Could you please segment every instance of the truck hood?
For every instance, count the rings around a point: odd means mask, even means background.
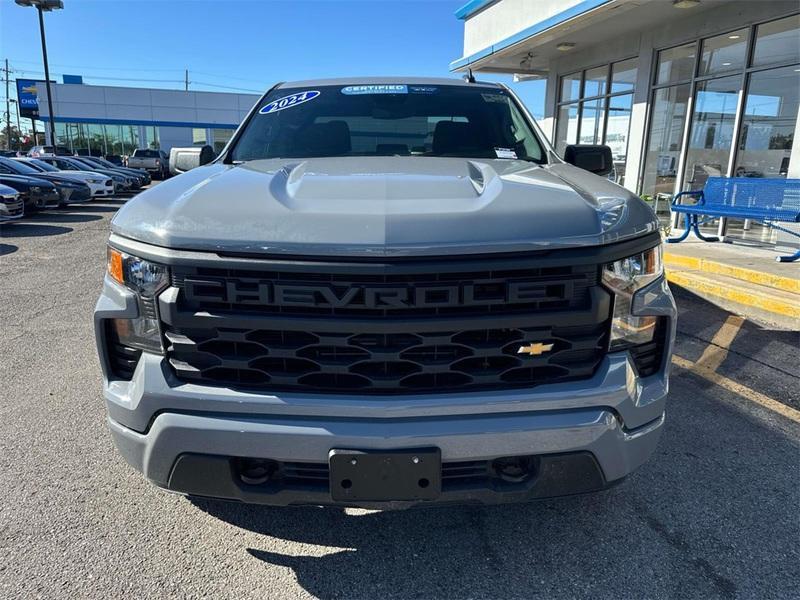
[[[601,245],[635,237],[658,229],[653,211],[633,194],[612,182],[566,164],[540,166],[526,161],[400,156],[257,160],[238,165],[213,164],[187,172],[142,193],[122,207],[112,221],[112,232],[128,238],[164,247],[231,253],[331,256],[415,256],[519,251]]]

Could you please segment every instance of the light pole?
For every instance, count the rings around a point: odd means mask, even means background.
[[[48,104],[48,110],[50,121],[50,143],[53,147],[54,153],[56,148],[55,135],[55,117],[53,109],[50,85],[49,69],[47,55],[43,13],[58,9],[63,9],[63,0],[14,0],[18,5],[26,7],[35,7],[38,12],[42,49]]]

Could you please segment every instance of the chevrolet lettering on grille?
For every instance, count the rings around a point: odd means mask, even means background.
[[[397,309],[509,304],[560,301],[572,295],[571,282],[536,281],[524,280],[499,282],[495,280],[486,282],[474,281],[450,284],[429,284],[402,286],[372,286],[357,284],[326,284],[278,283],[271,281],[239,279],[233,280],[203,280],[186,278],[183,287],[186,300],[190,302],[218,302],[248,305],[381,309]]]

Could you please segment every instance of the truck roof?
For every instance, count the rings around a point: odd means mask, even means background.
[[[389,84],[434,85],[477,86],[483,87],[500,88],[500,84],[489,82],[481,82],[469,83],[459,78],[402,77],[390,76],[388,77],[361,77],[318,79],[303,80],[279,83],[276,87],[281,88],[309,87],[316,86],[333,85],[337,86],[352,85]]]

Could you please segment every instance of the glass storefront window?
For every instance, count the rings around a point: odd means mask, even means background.
[[[746,58],[746,49],[748,33],[748,29],[739,30],[704,40],[702,44],[702,50],[698,76],[709,75],[734,70],[740,70],[745,66]]]
[[[87,126],[88,134],[88,146],[91,155],[96,156],[104,155],[108,153],[106,149],[105,138],[102,124],[90,124]]]
[[[652,96],[650,126],[645,153],[640,192],[644,194],[666,193],[670,195],[681,189],[700,189],[710,176],[787,177],[793,140],[798,124],[798,98],[800,94],[800,14],[785,18],[756,25],[701,40],[699,57],[694,43],[660,51]],[[686,115],[687,99],[693,88],[694,94],[692,115]],[[753,40],[752,59],[748,65],[748,44]],[[690,116],[688,140],[682,136]],[[742,100],[742,85],[746,80],[745,96]],[[684,160],[678,160],[685,151]]]
[[[202,128],[192,128],[192,144],[195,146],[202,146],[207,143],[206,136],[206,129]]]
[[[738,75],[723,78],[699,82],[696,89],[689,142],[686,158],[686,166],[684,180],[684,189],[701,189],[708,178],[714,176],[724,176],[727,172],[730,154],[734,139],[734,125],[741,79]]]
[[[736,177],[786,177],[798,118],[798,106],[800,99],[800,74],[795,66],[751,73],[750,77],[739,139],[735,170]]]
[[[607,106],[613,106],[617,115],[615,123],[615,144],[618,149],[617,155],[623,163],[627,154],[627,141],[630,118],[631,94],[636,82],[638,59],[634,58],[585,70],[561,77],[561,94],[562,101],[557,110],[555,146],[558,153],[562,154],[567,144],[599,144],[608,143],[606,136]],[[624,173],[624,163],[617,168],[617,173]],[[567,99],[584,101],[566,103]]]
[[[658,66],[656,84],[665,84],[688,80],[692,78],[693,74],[696,55],[696,43],[690,43],[680,46],[660,51],[658,54]]]
[[[757,66],[790,62],[800,62],[800,14],[757,26],[755,47],[752,65]]]
[[[608,76],[608,65],[591,69],[590,69],[585,72],[584,90],[582,96],[583,98],[587,98],[606,94],[606,87]]]
[[[633,91],[637,76],[637,59],[630,59],[612,65],[611,88],[611,93]]]
[[[67,129],[67,125],[65,123],[56,121],[55,126],[56,143],[61,146],[70,147],[70,141]]]
[[[604,141],[611,149],[615,166],[616,182],[623,186],[625,179],[625,167],[627,156],[633,97],[632,93],[620,96],[609,97],[608,112]]]
[[[557,121],[556,140],[555,146],[558,154],[563,155],[566,145],[577,143],[578,123],[578,106],[575,102],[574,104],[562,105],[559,109]]]
[[[604,115],[603,107],[604,101],[600,99],[583,102],[581,105],[582,112],[578,142],[580,144],[597,144],[602,142],[603,115]]]
[[[212,129],[213,137],[213,145],[215,153],[219,154],[233,135],[234,131],[233,129]]]
[[[645,158],[645,165],[641,193],[653,196],[658,193],[672,194],[674,188],[683,138],[684,125],[690,93],[690,84],[684,84],[655,90],[651,110],[651,123]]]
[[[566,75],[561,78],[561,93],[560,102],[566,102],[578,99],[580,95],[581,78],[582,72]]]

